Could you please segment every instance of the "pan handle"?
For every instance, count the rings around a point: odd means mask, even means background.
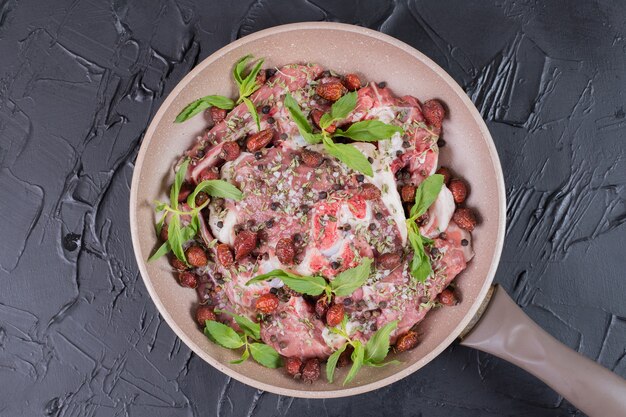
[[[516,365],[536,376],[568,400],[572,404],[591,417],[602,416],[626,416],[626,381],[612,372],[561,343],[542,329],[523,312],[501,287],[496,286],[488,305],[476,325],[463,336],[461,344],[495,355]]]

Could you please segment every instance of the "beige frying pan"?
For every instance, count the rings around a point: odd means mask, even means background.
[[[166,99],[147,130],[136,163],[130,196],[130,222],[135,255],[146,286],[159,311],[178,336],[199,356],[216,368],[242,382],[263,390],[296,397],[325,398],[355,395],[388,385],[418,370],[461,336],[461,343],[493,354],[510,361],[534,374],[563,395],[572,403],[591,416],[611,416],[626,415],[626,381],[561,344],[534,324],[499,287],[491,287],[504,240],[506,203],[502,171],[492,139],[481,117],[461,88],[439,67],[424,55],[405,44],[384,34],[354,26],[332,23],[301,23],[271,28],[243,38],[221,49],[203,61],[179,83]],[[421,99],[438,98],[448,105],[449,116],[444,123],[444,136],[448,145],[441,151],[441,164],[450,166],[471,184],[472,191],[468,203],[480,213],[482,221],[473,234],[475,255],[468,268],[456,280],[463,301],[457,306],[432,311],[420,325],[421,343],[413,350],[396,356],[401,365],[363,369],[349,386],[325,383],[323,379],[312,385],[304,385],[288,377],[282,372],[264,368],[251,361],[238,365],[228,364],[238,354],[212,344],[197,327],[191,313],[196,299],[196,292],[177,285],[170,267],[164,259],[147,264],[146,260],[157,244],[151,200],[166,194],[167,185],[173,181],[172,164],[191,144],[204,127],[205,121],[200,116],[182,124],[173,124],[176,114],[188,103],[201,96],[212,94],[236,96],[230,77],[233,63],[247,53],[266,58],[266,65],[281,65],[293,62],[315,62],[343,73],[358,72],[366,80],[386,81],[394,93],[413,95]]]

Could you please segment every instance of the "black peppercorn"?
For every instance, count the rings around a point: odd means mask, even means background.
[[[218,221],[216,224],[216,225],[218,228],[222,228],[224,224],[223,225],[223,221]]]
[[[444,147],[446,145],[446,141],[443,139],[439,139],[437,142],[438,147]]]
[[[333,261],[330,266],[331,266],[331,268],[335,270],[339,268],[340,266],[339,262],[335,261]]]
[[[462,239],[461,241],[461,245],[463,246],[467,246],[469,245],[469,241],[466,239]]]
[[[364,175],[360,174],[359,173],[356,177],[357,181],[360,183],[362,183],[364,180]]]
[[[375,218],[378,220],[382,220],[383,218],[383,214],[381,212],[377,212],[375,215]]]
[[[318,195],[319,199],[321,199],[322,200],[327,198],[327,192],[325,191],[320,191]]]
[[[288,139],[288,135],[285,133],[281,133],[279,136],[280,139],[282,140],[286,140]]]
[[[268,114],[271,108],[269,105],[264,105],[266,106],[263,106],[261,111],[262,111],[263,114]]]
[[[380,88],[381,88],[381,89],[386,87],[387,85],[388,84],[384,81],[380,82],[376,85]]]
[[[270,209],[273,211],[275,211],[279,209],[280,205],[278,202],[272,202],[270,205]]]
[[[268,117],[267,119],[267,123],[269,124],[273,124],[275,123],[275,119],[272,117]]]
[[[254,156],[256,160],[257,160],[261,159],[263,155],[262,156],[262,152],[258,151],[254,153]]]
[[[405,148],[405,149],[410,147],[410,143],[407,141],[403,141],[402,143],[402,147]]]

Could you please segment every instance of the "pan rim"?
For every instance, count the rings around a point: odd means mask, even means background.
[[[239,39],[216,51],[200,63],[184,77],[168,95],[152,119],[146,131],[135,163],[130,192],[130,226],[133,249],[143,281],[150,296],[160,314],[177,336],[197,355],[212,366],[227,375],[255,388],[276,394],[302,398],[334,398],[352,396],[372,391],[391,384],[410,375],[431,361],[453,343],[469,323],[478,310],[488,291],[495,276],[503,248],[506,218],[506,198],[503,173],[496,148],[490,133],[482,117],[470,99],[450,75],[427,56],[405,43],[386,34],[362,27],[332,22],[304,22],[278,26],[259,31]],[[210,355],[188,337],[178,326],[158,296],[149,276],[140,248],[140,238],[137,225],[138,190],[141,169],[156,128],[166,111],[185,86],[208,66],[227,53],[237,49],[253,41],[284,32],[321,29],[343,31],[368,36],[396,47],[416,58],[436,72],[441,78],[462,101],[476,122],[486,143],[496,175],[498,202],[498,221],[497,234],[490,266],[480,291],[468,312],[449,335],[433,349],[417,361],[390,376],[359,386],[323,391],[310,391],[279,387],[254,379],[225,366]]]

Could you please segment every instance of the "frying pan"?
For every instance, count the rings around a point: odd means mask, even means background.
[[[506,203],[503,176],[495,147],[482,118],[464,92],[444,70],[418,51],[392,37],[364,28],[342,24],[317,22],[286,25],[264,30],[235,41],[204,60],[174,88],[162,105],[147,130],[135,166],[130,195],[130,223],[135,255],[146,286],[162,316],[184,343],[208,363],[237,380],[265,391],[297,397],[326,398],[355,395],[386,386],[420,369],[457,339],[464,345],[488,352],[514,363],[541,379],[590,416],[611,416],[626,415],[626,381],[563,345],[542,330],[524,314],[500,287],[492,285],[504,240]],[[358,72],[366,80],[385,81],[397,95],[410,94],[421,99],[438,98],[446,104],[449,114],[444,123],[444,137],[448,145],[441,150],[440,163],[451,167],[468,181],[472,189],[468,204],[480,213],[481,223],[473,233],[475,257],[456,281],[463,301],[458,305],[432,311],[420,325],[421,341],[415,349],[395,356],[403,363],[380,368],[365,367],[350,385],[328,384],[322,379],[311,385],[304,385],[286,376],[284,372],[265,368],[251,361],[238,365],[229,364],[238,354],[212,344],[197,327],[191,313],[196,299],[196,292],[177,286],[167,261],[145,262],[157,244],[151,200],[166,194],[167,185],[173,181],[172,164],[192,143],[206,123],[200,115],[183,124],[173,124],[174,117],[185,105],[199,97],[210,94],[237,95],[230,76],[233,62],[247,54],[265,58],[268,66],[281,65],[293,62],[316,62],[341,73]]]

